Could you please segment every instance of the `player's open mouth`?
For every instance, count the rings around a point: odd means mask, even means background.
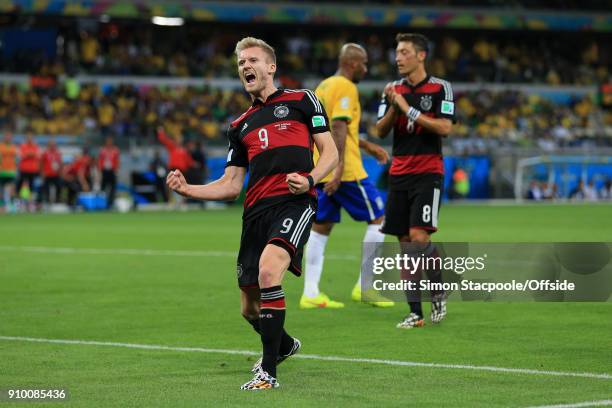
[[[250,83],[248,84],[255,82],[256,78],[256,75],[252,73],[248,73],[244,75],[244,76],[246,83]]]

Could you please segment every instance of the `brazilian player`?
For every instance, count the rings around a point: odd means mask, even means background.
[[[359,139],[359,127],[361,112],[358,91],[356,84],[367,74],[367,53],[363,47],[354,43],[347,43],[341,48],[337,73],[321,82],[315,93],[322,103],[331,120],[331,131],[339,153],[339,163],[334,172],[323,178],[317,186],[318,196],[318,209],[306,250],[305,285],[300,307],[304,309],[321,308],[342,308],[345,304],[332,300],[318,289],[322,272],[325,248],[334,224],[339,222],[341,208],[345,209],[354,220],[368,223],[363,242],[379,243],[384,241],[384,235],[379,231],[383,220],[384,206],[382,198],[365,171],[362,162],[360,148],[376,157],[380,163],[387,163],[388,153],[381,146]],[[361,287],[362,278],[358,278],[351,297],[357,301],[362,300],[375,306],[382,307],[394,306],[392,302],[372,291],[362,294]],[[370,255],[364,251],[363,259],[369,259]],[[315,149],[315,161],[319,157]]]

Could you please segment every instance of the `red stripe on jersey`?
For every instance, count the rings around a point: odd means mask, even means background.
[[[397,93],[402,94],[411,93],[412,89],[409,87],[403,84],[398,84],[400,85],[395,85],[395,89],[394,89]]]
[[[287,173],[281,173],[263,177],[255,183],[252,187],[247,190],[244,206],[246,209],[259,200],[264,198],[281,195],[287,195],[292,194],[289,189],[286,179]],[[316,197],[316,190],[313,186],[307,193],[315,197]],[[308,175],[306,173],[297,173],[304,176]]]
[[[261,106],[251,106],[247,111],[242,114],[239,118],[235,120],[231,123],[230,127],[235,127],[243,120],[261,108]]]
[[[267,308],[282,309],[286,308],[285,300],[283,297],[282,299],[274,300],[261,300],[261,307],[262,309]]]
[[[423,155],[416,155],[394,156],[393,155],[392,164],[388,174],[392,175],[414,174],[429,173],[444,174],[444,169],[442,156],[437,154],[427,154]]]
[[[439,92],[443,85],[442,84],[434,83],[426,83],[422,85],[415,89],[415,93],[435,93]]]
[[[275,97],[268,101],[266,101],[266,104],[268,104],[289,101],[299,101],[303,99],[305,94],[305,92],[284,92],[284,93],[280,95],[277,97]]]
[[[251,161],[254,157],[263,152],[275,148],[291,146],[303,147],[312,150],[312,144],[309,130],[305,124],[298,121],[289,120],[276,122],[261,128],[256,129],[248,133],[243,140],[243,144],[248,148],[248,160]]]
[[[267,197],[286,194],[290,194],[289,188],[286,182],[286,174],[282,173],[263,177],[259,180],[247,191],[244,205],[247,209],[258,200]]]

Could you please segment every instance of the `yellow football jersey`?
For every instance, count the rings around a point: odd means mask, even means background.
[[[358,91],[356,85],[344,76],[337,75],[328,78],[321,82],[314,92],[322,103],[327,113],[330,123],[335,119],[343,119],[347,121],[348,128],[348,132],[346,140],[344,156],[344,171],[342,177],[342,181],[354,181],[366,178],[368,174],[364,171],[359,144],[359,125],[361,113]],[[327,176],[320,182],[326,182],[331,180],[333,176],[333,171]],[[317,163],[319,155],[315,145],[314,156],[314,161]]]

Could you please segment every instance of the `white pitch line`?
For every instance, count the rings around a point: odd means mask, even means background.
[[[550,371],[529,369],[457,364],[429,363],[367,358],[357,358],[334,356],[327,356],[307,354],[297,354],[294,358],[339,362],[377,364],[396,366],[423,367],[445,369],[453,369],[496,372],[503,373],[566,377],[574,377],[612,380],[612,375],[605,373],[572,372]],[[195,347],[181,347],[113,342],[53,339],[6,336],[0,336],[0,340],[43,343],[119,347],[137,349],[191,352],[226,354],[236,355],[259,356],[260,352],[242,350],[214,349]]]
[[[158,256],[197,257],[237,257],[237,252],[225,251],[208,251],[186,250],[168,250],[146,249],[108,248],[85,248],[63,247],[29,246],[0,246],[0,251],[16,251],[32,253],[61,254],[107,255]],[[336,260],[354,261],[359,259],[355,256],[351,255],[335,255],[331,254],[326,256],[327,259]]]
[[[589,407],[604,406],[608,406],[612,405],[612,400],[600,400],[598,401],[588,401],[576,403],[563,404],[559,405],[534,406],[528,408],[574,408]]]

